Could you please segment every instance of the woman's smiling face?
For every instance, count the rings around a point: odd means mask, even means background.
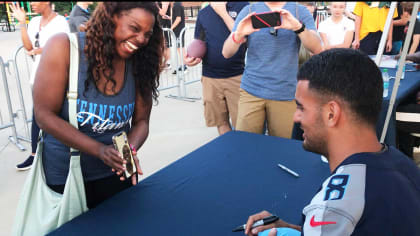
[[[148,44],[149,40],[153,33],[153,29],[156,19],[152,13],[142,8],[135,8],[130,10],[124,11],[119,14],[115,14],[113,18],[116,26],[114,34],[114,38],[116,43],[115,47],[117,53],[120,58],[125,59],[129,58],[132,55],[140,48],[145,46]]]

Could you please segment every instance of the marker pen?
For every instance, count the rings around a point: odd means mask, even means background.
[[[280,164],[278,164],[279,167],[289,173],[295,176],[296,177],[300,177],[298,176],[300,175],[295,172],[284,166]]]
[[[257,221],[250,227],[253,228],[263,225],[267,225],[272,223],[278,220],[280,218],[277,216],[274,215],[267,217]],[[242,225],[237,227],[238,228],[233,229],[233,232],[244,231],[246,228],[246,224]]]

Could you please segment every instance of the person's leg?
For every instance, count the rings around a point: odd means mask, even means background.
[[[31,127],[31,155],[21,163],[20,163],[16,165],[16,169],[21,171],[29,169],[32,165],[34,157],[35,157],[38,141],[38,140],[40,129],[37,124],[35,120],[35,116],[33,114],[33,117]]]
[[[177,49],[177,54],[176,59],[180,62],[178,66],[178,68],[174,68],[172,74],[176,74],[178,70],[179,71],[182,71],[182,65],[183,59],[181,55],[181,49],[184,56],[186,54],[185,49],[183,46],[184,44],[184,40],[183,42],[184,37],[182,37],[179,41],[178,39],[176,43]],[[186,65],[184,63],[184,71],[188,70],[187,69]],[[180,36],[177,36],[177,40],[179,37]]]
[[[267,103],[267,114],[268,130],[270,135],[280,137],[287,138],[291,138],[292,131],[294,123],[293,120],[293,116],[296,109],[296,104],[294,100],[290,101],[280,101],[269,100]]]
[[[169,31],[164,30],[163,33],[165,42],[165,46],[164,55],[165,64],[169,69],[170,63],[170,49],[171,45],[170,36],[171,38]],[[170,22],[169,22],[166,20],[162,20],[161,25],[162,29],[166,28],[169,29],[170,29]]]
[[[237,124],[236,130],[244,131],[249,132],[260,134],[263,132],[263,128],[264,122],[266,118],[266,110],[265,106],[266,102],[264,99],[256,97],[250,94],[244,90],[240,88],[240,96],[238,106],[238,110],[237,119],[236,126]]]
[[[227,132],[232,131],[229,123],[228,111],[223,93],[223,89],[221,86],[221,79],[210,78],[202,75],[203,100],[204,108],[204,115],[207,127],[217,127],[219,135],[222,135]]]
[[[239,93],[242,75],[237,75],[224,80],[224,97],[225,95],[228,111],[228,113],[230,117],[232,122],[232,125],[235,129],[236,125],[238,111]]]
[[[181,56],[181,52],[182,50],[182,55],[186,56],[185,46],[184,48],[185,40],[185,32],[180,39],[179,44],[177,49],[179,58],[181,63],[180,64],[179,71],[182,71],[182,69],[181,65],[183,61],[183,56]],[[186,66],[184,63],[184,71],[186,70]]]
[[[165,47],[164,54],[165,65],[168,65],[169,68],[170,62],[169,64],[170,60],[170,51],[169,36],[169,32],[165,31],[164,32]]]

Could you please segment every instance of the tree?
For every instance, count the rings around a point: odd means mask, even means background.
[[[59,13],[59,14],[64,16],[67,12],[67,15],[69,15],[72,9],[72,2],[52,2],[55,6],[55,11]]]

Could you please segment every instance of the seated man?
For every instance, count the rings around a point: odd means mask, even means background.
[[[383,90],[381,72],[372,60],[366,55],[352,49],[331,49],[314,56],[299,69],[296,96],[297,109],[294,115],[294,121],[301,124],[304,139],[303,144],[304,149],[327,156],[332,174],[324,182],[318,192],[303,210],[303,221],[301,226],[290,224],[280,220],[268,225],[251,228],[254,222],[271,215],[266,211],[250,216],[246,225],[245,234],[255,235],[259,232],[270,229],[269,235],[276,235],[276,231],[286,230],[294,235],[369,235],[420,235],[420,169],[405,155],[393,147],[378,142],[375,128],[381,108]]]

